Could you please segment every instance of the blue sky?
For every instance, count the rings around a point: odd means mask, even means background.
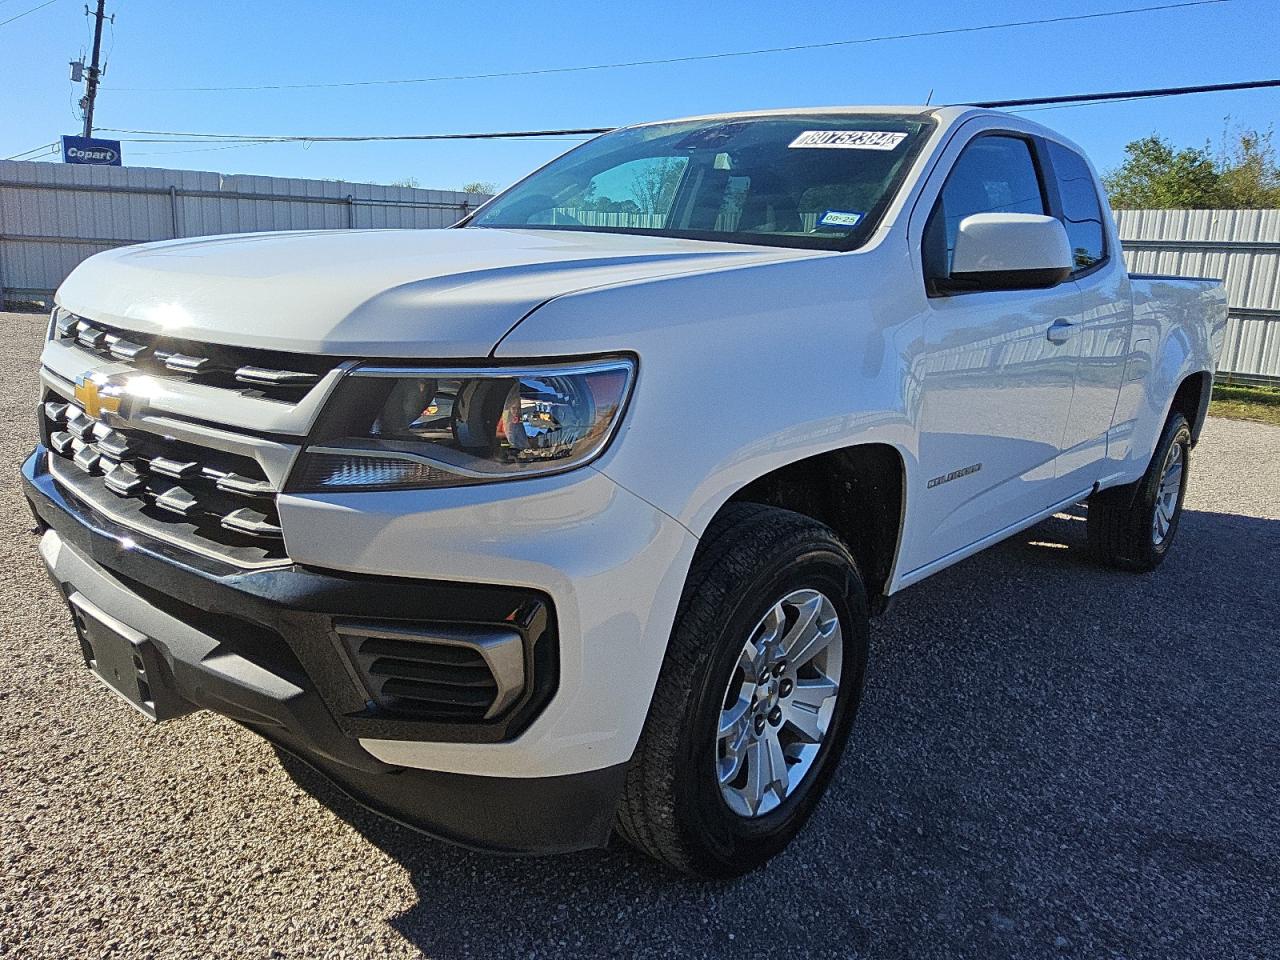
[[[934,103],[1265,78],[1280,74],[1274,34],[1280,0],[1232,0],[1220,4],[1090,21],[688,63],[541,76],[315,90],[176,92],[171,88],[383,79],[482,73],[722,52],[1148,6],[1159,0],[990,0],[981,4],[908,0],[827,3],[677,2],[661,0],[624,4],[562,0],[556,3],[256,2],[175,3],[158,0],[107,0],[117,22],[103,43],[110,56],[96,118],[103,127],[262,134],[385,134],[609,125],[703,112],[789,106],[922,102],[932,89]],[[452,143],[270,144],[217,149],[190,144],[124,144],[126,162],[135,165],[384,182],[413,176],[423,187],[454,188],[474,179],[506,184],[573,144],[565,141]],[[80,132],[67,65],[92,39],[82,0],[59,0],[0,29],[0,157]],[[1183,144],[1219,143],[1227,115],[1237,124],[1265,129],[1280,115],[1280,89],[1051,110],[1029,114],[1079,141],[1103,169],[1119,162],[1125,142],[1155,131]],[[0,0],[0,21],[36,6],[42,0]]]

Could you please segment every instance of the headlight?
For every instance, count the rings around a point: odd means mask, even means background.
[[[357,367],[335,389],[285,488],[290,492],[312,492],[445,487],[506,480],[564,471],[587,463],[602,452],[617,425],[630,390],[635,367],[629,358],[563,364],[483,369]]]

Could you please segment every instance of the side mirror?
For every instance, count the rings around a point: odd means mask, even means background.
[[[1018,213],[981,213],[967,216],[960,222],[954,247],[950,277],[942,280],[939,287],[948,291],[1047,288],[1055,286],[1066,280],[1074,269],[1074,259],[1066,230],[1060,221],[1048,216]]]

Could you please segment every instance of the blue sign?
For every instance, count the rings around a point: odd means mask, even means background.
[[[65,135],[61,137],[63,162],[67,163],[122,166],[120,141]]]

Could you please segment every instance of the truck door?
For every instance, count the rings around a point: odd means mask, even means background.
[[[1082,311],[1079,325],[1070,330],[1072,353],[1078,358],[1074,392],[1057,467],[1058,476],[1075,479],[1076,485],[1086,486],[1106,473],[1107,442],[1124,376],[1132,323],[1132,309],[1128,275],[1118,251],[1111,251],[1103,209],[1092,171],[1084,157],[1066,145],[1045,140],[1046,172],[1053,211],[1066,227],[1076,261],[1073,279],[1081,294]]]
[[[928,295],[918,373],[922,394],[918,435],[921,488],[911,490],[917,516],[904,548],[903,571],[913,571],[972,545],[1071,496],[1054,470],[1071,404],[1076,361],[1062,333],[1080,321],[1079,289],[1070,281],[1051,289],[1016,289],[937,294],[929,279],[948,276],[959,221],[972,214],[985,212],[1050,213],[1049,199],[1034,138],[1010,133],[982,133],[967,143],[957,158],[927,219],[921,249]]]

